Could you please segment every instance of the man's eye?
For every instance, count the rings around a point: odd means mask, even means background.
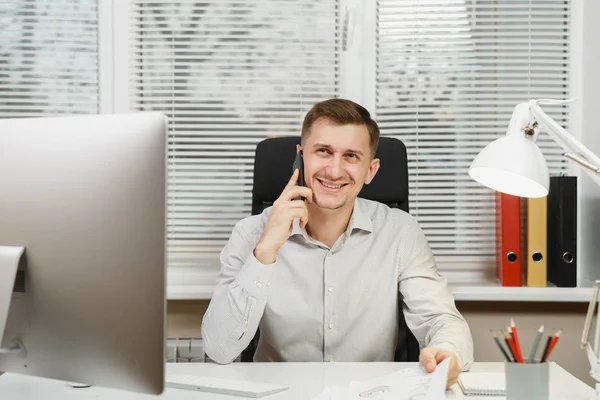
[[[328,150],[324,148],[322,148],[317,151],[321,152],[328,152]]]
[[[357,155],[352,153],[350,153],[346,155],[348,156],[346,157],[353,158],[357,158]]]

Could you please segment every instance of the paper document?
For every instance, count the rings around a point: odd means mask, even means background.
[[[441,400],[446,399],[445,393],[450,359],[446,359],[436,367],[435,371],[428,374],[422,366],[404,369],[376,378],[359,382],[351,382],[348,388],[327,388],[312,400],[359,400],[363,399],[378,400]]]

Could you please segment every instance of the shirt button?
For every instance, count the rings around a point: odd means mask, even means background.
[[[330,355],[328,358],[329,363],[330,362],[333,362],[333,356]]]
[[[270,281],[267,281],[266,284],[268,287],[272,284],[271,283]]]
[[[328,292],[331,292],[329,293],[333,292],[333,287],[331,286],[328,287]]]
[[[333,329],[334,326],[333,323],[329,323],[328,327],[330,328],[328,329]]]
[[[256,285],[259,289],[260,288],[262,287],[262,283],[261,282],[257,282]]]

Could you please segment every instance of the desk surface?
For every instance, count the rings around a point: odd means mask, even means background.
[[[269,400],[308,400],[313,398],[327,386],[347,386],[351,380],[365,380],[386,374],[407,367],[415,367],[415,363],[235,363],[224,366],[210,363],[167,364],[167,373],[177,373],[201,375],[233,379],[252,380],[290,385],[290,389],[281,393],[265,397]],[[81,389],[68,388],[64,382],[7,373],[0,377],[0,399],[23,400],[135,400],[148,400],[152,399],[171,400],[204,400],[208,399],[221,400],[242,400],[242,397],[219,395],[178,389],[166,388],[164,393],[158,397],[96,387]],[[555,364],[551,366],[551,399],[590,399],[594,394],[594,390]],[[503,363],[475,363],[470,371],[477,372],[503,372]],[[456,384],[447,394],[448,399],[468,398],[473,400],[480,399],[504,399],[504,397],[464,397]]]

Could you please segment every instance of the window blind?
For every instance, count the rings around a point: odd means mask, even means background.
[[[49,116],[58,115],[98,113],[99,102],[98,91],[98,43],[97,0],[23,0],[19,1],[0,1],[0,118]]]
[[[257,143],[270,136],[299,135],[304,115],[313,104],[324,99],[339,96],[340,19],[337,0],[254,1],[246,0],[172,1],[149,1],[133,0],[131,4],[131,107],[136,110],[164,112],[170,119],[168,154],[168,261],[171,285],[182,283],[176,276],[189,277],[189,271],[204,271],[210,296],[219,265],[219,255],[236,222],[251,214],[251,195],[254,151]]]
[[[377,5],[377,19],[376,112],[382,135],[399,137],[406,144],[409,158],[410,212],[417,217],[428,238],[441,270],[452,281],[476,280],[493,270],[495,247],[493,191],[479,185],[468,176],[468,167],[475,156],[486,144],[505,134],[515,105],[533,98],[567,98],[569,94],[569,72],[570,8],[568,0],[378,0]],[[566,164],[559,148],[546,133],[541,133],[538,142],[546,158],[551,175],[566,169]],[[565,106],[544,106],[544,110],[567,130],[569,122]]]

